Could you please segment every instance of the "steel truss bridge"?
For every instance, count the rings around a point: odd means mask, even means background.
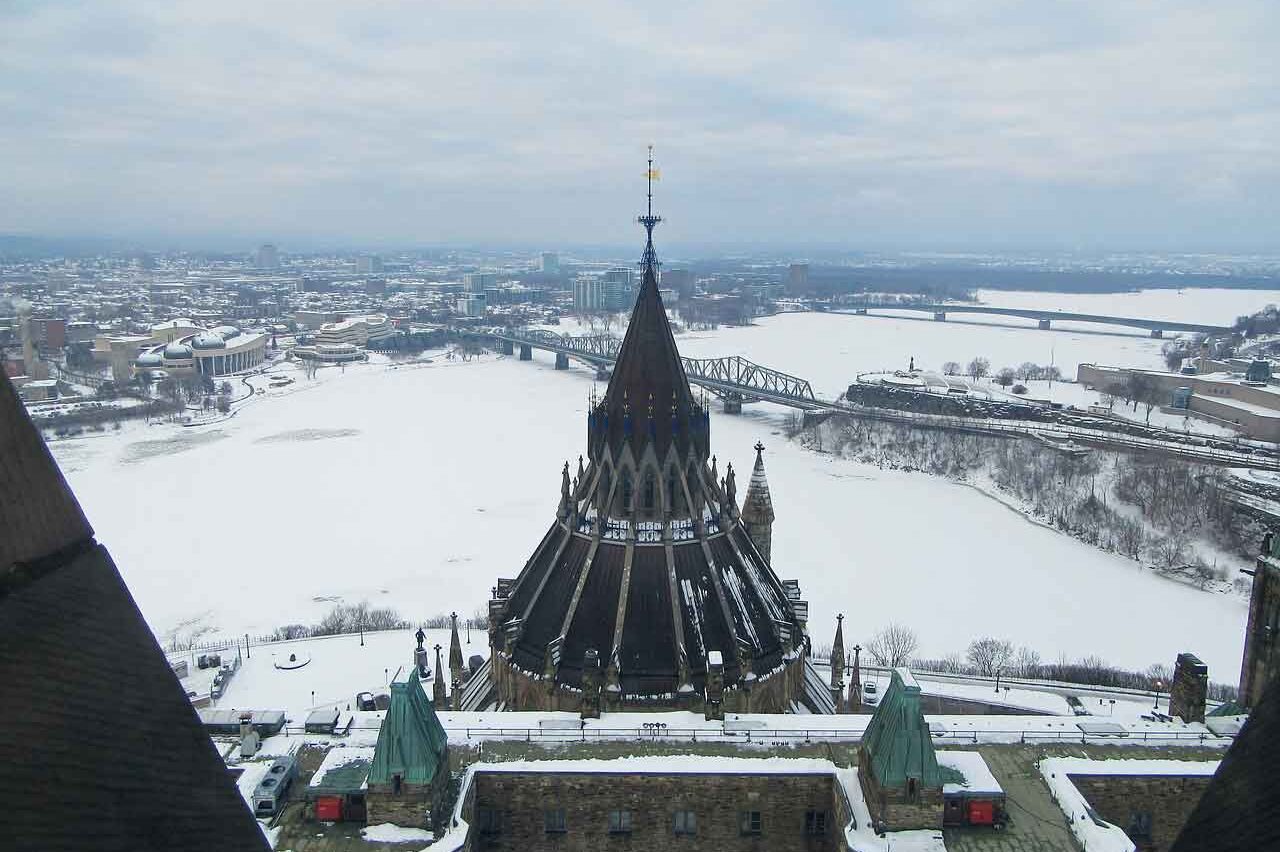
[[[823,416],[835,413],[923,428],[1009,437],[1041,437],[1119,451],[1160,454],[1211,465],[1280,471],[1280,455],[1256,447],[1219,442],[1213,447],[1202,437],[1155,430],[1141,436],[1118,431],[1107,418],[1092,418],[1082,412],[1072,412],[1076,421],[1087,421],[1087,425],[994,418],[964,417],[877,408],[818,398],[807,380],[765,367],[738,356],[704,359],[681,357],[689,381],[707,389],[722,399],[727,413],[738,413],[747,402],[770,402]],[[534,348],[555,353],[557,369],[567,369],[570,357],[579,360],[604,373],[614,363],[622,341],[608,335],[570,336],[544,330],[473,332],[467,336],[497,345],[507,355],[519,353],[520,360],[531,360]]]
[[[705,388],[723,399],[731,409],[745,402],[769,401],[804,410],[819,410],[829,405],[816,398],[809,381],[752,362],[739,355],[719,358],[702,359],[682,357],[681,361],[690,382]],[[509,332],[492,332],[477,336],[498,341],[503,353],[512,354],[519,350],[521,360],[529,360],[533,348],[556,353],[558,369],[565,369],[570,356],[599,369],[609,368],[616,359],[621,340],[609,335],[576,336],[562,335],[546,330],[517,330]]]

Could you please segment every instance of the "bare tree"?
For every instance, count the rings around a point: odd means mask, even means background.
[[[949,376],[958,375],[961,371],[961,365],[955,361],[948,361],[943,364],[941,369],[944,374]]]
[[[1019,380],[1026,381],[1035,378],[1039,375],[1041,368],[1036,364],[1032,362],[1024,362],[1016,368],[1016,376]]]
[[[985,377],[990,372],[990,360],[982,356],[977,356],[970,361],[968,365],[967,371],[970,376],[976,380]]]
[[[879,665],[892,668],[907,665],[918,646],[918,638],[913,630],[903,625],[892,623],[876,633],[868,644],[868,651]]]
[[[1033,678],[1040,675],[1041,657],[1039,653],[1033,649],[1024,646],[1019,648],[1010,665],[1011,670],[1018,676],[1026,678]]]
[[[1006,388],[1013,384],[1015,379],[1015,372],[1013,368],[1005,367],[1000,370],[996,375],[995,380],[998,385]]]
[[[966,654],[967,659],[977,670],[980,675],[990,677],[1006,668],[1014,656],[1014,647],[1011,642],[990,637],[983,637],[972,641],[968,647]]]

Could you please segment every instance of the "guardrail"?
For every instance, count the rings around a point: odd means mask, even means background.
[[[455,726],[443,725],[450,735],[479,743],[492,740],[552,743],[629,742],[640,743],[726,743],[757,746],[861,742],[866,727],[802,729],[747,728],[742,730],[706,728],[673,728],[661,723],[648,723],[642,727],[533,728],[525,726],[499,727]],[[1092,744],[1113,744],[1118,742],[1173,745],[1200,745],[1226,748],[1234,739],[1205,730],[1144,730],[1109,733],[1090,733],[1080,730],[1056,730],[1011,727],[938,732],[931,737],[935,746],[967,744],[1032,744],[1046,742]],[[306,734],[303,726],[287,726],[283,730],[289,736],[320,736]],[[379,728],[375,725],[352,725],[345,734],[360,731],[375,733]]]

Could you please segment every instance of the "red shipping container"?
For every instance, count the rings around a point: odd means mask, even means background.
[[[988,800],[970,801],[968,804],[968,823],[972,825],[991,825],[994,821],[994,805],[992,801]]]
[[[316,799],[315,806],[315,816],[318,821],[333,822],[342,820],[342,801],[341,797],[333,796],[324,796]]]

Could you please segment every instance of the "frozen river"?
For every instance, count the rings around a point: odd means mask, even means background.
[[[543,352],[531,363],[496,358],[391,369],[381,364],[322,371],[319,382],[299,378],[293,393],[255,401],[223,425],[195,428],[133,426],[115,434],[53,443],[54,451],[103,542],[110,548],[146,617],[159,633],[184,623],[231,634],[314,620],[338,599],[395,607],[412,620],[452,610],[467,614],[483,608],[496,577],[515,577],[555,515],[562,463],[582,453],[591,374],[580,369],[557,373]],[[750,405],[743,416],[713,415],[713,450],[747,476],[756,439],[763,440],[776,509],[774,556],[779,576],[797,578],[810,605],[815,643],[829,643],[837,611],[846,614],[846,643],[863,642],[890,620],[910,625],[921,635],[923,655],[961,652],[973,637],[989,632],[1034,647],[1045,657],[1098,655],[1118,665],[1141,667],[1193,650],[1209,664],[1214,681],[1237,678],[1245,604],[1237,596],[1208,594],[1164,579],[1035,524],[972,489],[921,475],[885,472],[805,451],[781,435],[787,414],[781,409]],[[837,394],[857,370],[986,355],[996,364],[1035,359],[1053,337],[1059,365],[1077,360],[1153,364],[1159,361],[1158,342],[1140,338],[1066,333],[809,314],[774,317],[753,328],[681,335],[680,346],[689,355],[740,354],[810,378],[819,392]]]

